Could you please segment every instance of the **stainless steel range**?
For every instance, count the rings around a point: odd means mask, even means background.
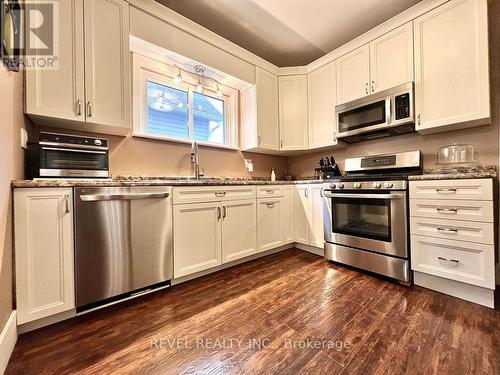
[[[328,181],[323,187],[324,211],[325,257],[330,260],[394,278],[405,283],[410,282],[408,213],[408,174],[421,174],[422,168],[420,151],[370,156],[345,160],[346,176]]]

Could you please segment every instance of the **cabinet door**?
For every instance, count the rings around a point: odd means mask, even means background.
[[[85,0],[85,80],[86,102],[86,119],[88,123],[126,128],[130,128],[130,109],[131,105],[130,94],[129,41],[129,6],[124,0]]]
[[[256,67],[256,92],[257,124],[257,147],[262,149],[279,150],[278,106],[278,81],[277,76],[262,69]]]
[[[308,100],[307,95],[307,75],[298,75],[296,76],[285,76],[279,77],[279,115],[280,137],[280,150],[302,150],[308,148],[308,134],[307,111]]]
[[[334,61],[308,74],[308,107],[309,149],[337,145],[336,133],[338,132],[335,114],[336,94],[335,67]]]
[[[311,230],[310,235],[309,244],[316,247],[320,248],[324,248],[324,239],[323,216],[323,199],[321,191],[323,185],[309,185],[309,199],[310,203],[309,208],[309,226]]]
[[[59,14],[56,18],[59,29],[58,35],[59,39],[57,57],[57,69],[29,69],[25,71],[25,112],[28,114],[74,121],[84,121],[84,105],[85,101],[84,92],[83,11],[83,0],[67,0],[58,2]],[[39,32],[45,30],[41,28]]]
[[[297,185],[295,195],[294,214],[294,229],[295,241],[302,244],[309,245],[310,239],[309,216],[309,190],[307,185]]]
[[[283,197],[281,203],[281,216],[282,236],[282,240],[283,244],[291,243],[294,242],[294,209],[295,187],[294,185],[287,185],[283,187]]]
[[[14,196],[16,286],[17,304],[17,313],[18,325],[70,310],[75,308],[74,281],[74,253],[72,189],[50,189],[23,189],[15,191]]]
[[[412,23],[410,22],[370,42],[370,60],[371,92],[378,92],[402,84],[413,81],[413,34]]]
[[[259,199],[257,202],[258,230],[258,251],[260,252],[275,248],[282,245],[281,228],[281,198],[277,199]]]
[[[415,39],[415,95],[417,119],[417,130],[424,131],[441,127],[440,131],[481,124],[490,123],[490,107],[488,65],[488,25],[486,0],[453,0],[425,14],[414,21]]]
[[[257,253],[257,218],[256,199],[247,200],[223,202],[222,211],[222,263],[228,262],[248,256]]]
[[[221,264],[221,233],[222,211],[218,202],[207,203],[174,205],[174,277],[176,278],[208,269]]]
[[[369,58],[369,45],[367,44],[341,57],[335,61],[336,69],[337,104],[345,103],[355,99],[357,99],[369,94],[370,69]]]

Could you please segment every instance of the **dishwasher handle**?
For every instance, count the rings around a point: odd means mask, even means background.
[[[89,194],[80,196],[80,200],[86,202],[108,201],[123,200],[131,200],[146,199],[161,198],[165,198],[169,197],[169,193],[165,192],[158,192],[154,193],[136,193],[114,194]]]

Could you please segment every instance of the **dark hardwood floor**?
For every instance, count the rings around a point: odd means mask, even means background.
[[[380,374],[500,374],[500,312],[416,287],[408,288],[326,262],[320,257],[298,250],[289,250],[238,266],[149,295],[20,336],[5,374],[242,374]]]

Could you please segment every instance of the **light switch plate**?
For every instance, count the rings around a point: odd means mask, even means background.
[[[244,159],[245,163],[245,167],[247,171],[247,172],[252,173],[254,169],[253,166],[253,160],[249,159]]]
[[[28,137],[28,135],[27,131],[23,128],[21,128],[20,131],[20,142],[21,146],[23,149],[27,149]]]

